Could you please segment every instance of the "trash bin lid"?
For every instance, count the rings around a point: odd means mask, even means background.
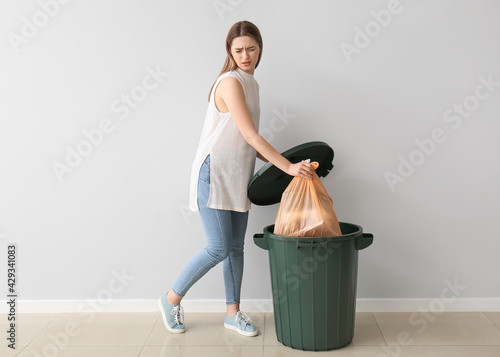
[[[268,162],[252,178],[248,186],[248,197],[253,204],[260,205],[270,205],[280,202],[283,193],[293,178],[273,165],[272,163]],[[332,163],[334,155],[333,150],[327,143],[317,141],[301,144],[284,152],[281,154],[291,162],[296,163],[308,159],[319,162],[319,166],[316,172],[319,177],[323,177],[327,176],[333,167]]]

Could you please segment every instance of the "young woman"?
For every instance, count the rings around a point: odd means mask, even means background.
[[[259,333],[247,316],[239,310],[240,293],[243,271],[243,248],[250,204],[247,195],[247,186],[253,174],[256,156],[265,161],[269,161],[286,173],[292,176],[299,176],[310,179],[313,171],[310,164],[306,162],[292,164],[272,147],[258,132],[260,111],[259,100],[259,87],[253,75],[260,61],[262,53],[262,40],[259,29],[251,22],[241,21],[232,26],[226,38],[226,60],[220,75],[209,92],[209,103],[203,130],[191,174],[190,209],[199,210],[207,240],[207,246],[190,260],[170,290],[158,300],[166,328],[172,333],[181,333],[185,331],[180,303],[190,287],[218,263],[223,262],[223,271],[225,286],[227,313],[225,317],[224,326],[245,336],[255,336]]]

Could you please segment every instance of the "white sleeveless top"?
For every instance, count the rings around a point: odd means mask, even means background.
[[[260,114],[259,95],[259,86],[253,75],[247,73],[238,68],[236,70],[224,73],[216,81],[211,93],[205,120],[198,148],[191,171],[190,193],[189,208],[194,211],[198,211],[197,196],[199,171],[207,156],[210,155],[210,192],[207,207],[211,208],[244,212],[249,210],[251,204],[247,196],[247,186],[254,173],[256,154],[256,150],[246,142],[229,112],[225,113],[219,112],[215,105],[214,96],[215,90],[222,79],[229,76],[236,78],[242,85],[247,106],[257,131],[259,127]]]

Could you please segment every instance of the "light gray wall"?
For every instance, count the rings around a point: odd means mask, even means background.
[[[335,151],[334,170],[323,181],[332,197],[339,220],[358,224],[376,236],[372,246],[360,252],[358,298],[405,298],[438,297],[446,280],[467,286],[460,297],[500,297],[500,159],[500,44],[499,1],[408,1],[252,1],[248,0],[192,1],[71,1],[44,1],[2,2],[0,6],[1,53],[0,207],[1,261],[5,261],[7,243],[18,244],[19,297],[23,299],[94,299],[119,271],[131,275],[119,298],[138,299],[156,298],[170,287],[188,259],[205,245],[200,217],[187,211],[190,169],[203,124],[208,91],[223,64],[225,35],[233,23],[246,18],[260,27],[265,42],[262,61],[255,75],[261,87],[261,131],[280,152],[309,140],[327,141]],[[267,253],[253,245],[252,236],[274,221],[277,207],[252,207],[247,237],[243,299],[266,299],[271,297]],[[188,293],[190,299],[224,299],[221,267],[215,268]],[[69,148],[89,153],[80,161],[66,162]],[[84,131],[93,131],[95,144],[85,144]],[[132,93],[138,102],[126,106],[121,100]],[[158,83],[146,76],[155,69],[161,72]],[[390,186],[386,180],[390,172],[401,180]],[[416,164],[413,170],[399,163],[402,158]],[[69,166],[58,178],[54,165]],[[94,131],[99,128],[107,131],[101,139]],[[481,82],[494,81],[489,91]],[[426,155],[415,142],[425,143]],[[289,123],[276,121],[285,115]],[[5,263],[0,278],[5,281]],[[144,78],[149,89],[141,89]]]

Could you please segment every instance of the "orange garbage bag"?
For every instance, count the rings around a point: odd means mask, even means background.
[[[334,210],[332,201],[317,174],[314,171],[312,181],[298,177],[294,177],[284,192],[281,201],[275,223],[274,234],[279,235],[295,237],[330,237],[342,235],[336,214]],[[310,163],[315,171],[320,165],[316,162]]]

